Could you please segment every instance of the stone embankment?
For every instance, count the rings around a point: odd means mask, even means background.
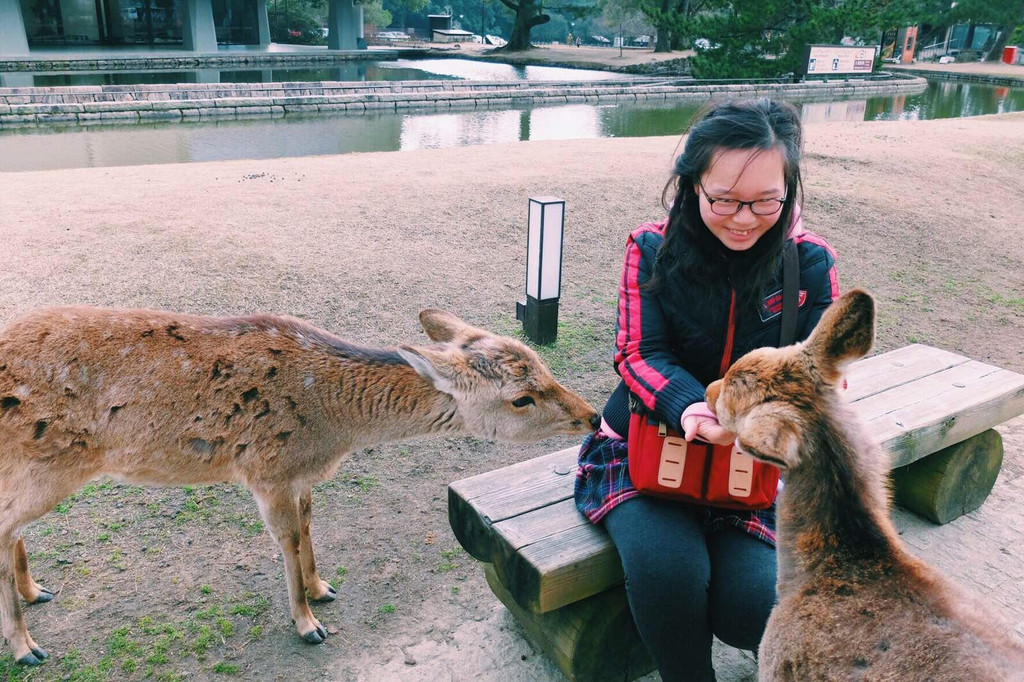
[[[900,67],[899,72],[935,80],[963,81],[997,86],[1018,87],[1024,87],[1024,76],[1005,76],[994,74],[955,72],[907,68]]]
[[[494,108],[575,103],[652,102],[663,100],[696,100],[772,96],[794,99],[842,99],[924,91],[927,81],[916,77],[896,77],[884,80],[821,81],[786,84],[773,83],[703,84],[692,80],[637,77],[604,81],[516,81],[512,82],[470,81],[316,82],[211,84],[123,85],[0,88],[0,128],[28,125],[114,123],[308,115],[389,111]]]
[[[65,58],[11,57],[0,58],[0,73],[15,73],[24,71],[41,72],[91,71],[179,70],[200,69],[262,68],[286,68],[321,67],[363,60],[395,59],[401,52],[397,50],[353,50],[349,51],[298,52],[293,54],[277,52],[254,52],[182,53],[132,56],[114,55],[91,57],[72,55]]]

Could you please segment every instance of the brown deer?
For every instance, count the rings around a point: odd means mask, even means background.
[[[853,289],[828,308],[807,342],[779,349],[758,349],[739,359],[720,381],[708,386],[707,399],[724,427],[737,434],[736,445],[749,455],[783,469],[786,483],[778,503],[778,602],[769,619],[759,650],[759,680],[901,680],[968,681],[1024,679],[1024,648],[978,601],[906,551],[890,519],[890,500],[887,486],[888,456],[869,437],[838,389],[845,365],[868,354],[874,339],[874,301],[867,292]]]
[[[17,663],[35,665],[48,657],[27,632],[17,593],[29,603],[49,602],[54,596],[31,578],[21,529],[96,476],[107,474],[123,481],[146,484],[242,483],[252,491],[268,530],[282,550],[292,619],[305,641],[319,644],[328,634],[309,609],[306,593],[315,601],[335,600],[335,590],[318,575],[310,537],[311,485],[332,476],[348,453],[376,444],[435,433],[460,434],[524,443],[559,434],[581,434],[596,428],[601,418],[587,402],[558,383],[536,353],[518,341],[478,329],[441,310],[423,310],[419,318],[433,345],[377,349],[358,347],[292,316],[204,317],[166,312],[75,307],[34,311],[0,329],[0,618]]]

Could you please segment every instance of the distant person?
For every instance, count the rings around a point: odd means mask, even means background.
[[[570,32],[567,37],[566,42],[567,46],[572,46],[574,39],[572,33]]]
[[[582,41],[580,37],[577,36],[575,42],[576,47],[578,48],[582,45]]]
[[[604,407],[602,427],[581,445],[575,491],[575,504],[592,522],[604,524],[621,557],[629,606],[640,634],[664,682],[708,682],[716,679],[711,656],[712,635],[733,647],[756,652],[776,596],[775,506],[762,510],[732,510],[654,497],[637,492],[629,476],[628,443],[630,405],[683,434],[686,439],[724,445],[733,443],[736,436],[720,426],[704,401],[706,387],[739,357],[756,348],[780,343],[782,253],[791,241],[798,252],[799,276],[796,340],[804,340],[838,293],[834,252],[823,239],[801,229],[801,124],[798,112],[789,104],[764,99],[721,104],[700,116],[692,126],[662,198],[669,215],[659,221],[641,224],[628,237],[619,291],[615,368],[622,379]]]

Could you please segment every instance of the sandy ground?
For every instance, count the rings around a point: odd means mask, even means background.
[[[424,151],[4,174],[0,178],[0,323],[36,306],[69,303],[162,308],[221,314],[265,312],[294,314],[365,345],[424,340],[415,315],[422,307],[447,307],[475,324],[505,333],[515,332],[514,303],[523,290],[527,197],[552,194],[568,201],[560,343],[542,351],[560,379],[599,406],[617,382],[610,365],[618,274],[626,233],[639,222],[663,215],[657,202],[678,144],[677,137],[520,143]],[[247,493],[226,486],[158,490],[101,484],[35,523],[25,534],[37,580],[59,592],[54,603],[27,610],[33,636],[55,656],[39,671],[23,676],[0,651],[0,679],[51,679],[219,679],[215,665],[231,665],[240,679],[551,681],[561,679],[490,593],[478,565],[459,550],[447,522],[445,487],[449,482],[572,444],[562,438],[516,448],[469,439],[445,438],[378,447],[359,453],[315,493],[313,535],[322,572],[339,582],[339,601],[314,608],[333,633],[323,646],[300,644],[288,620],[279,558]],[[807,228],[827,237],[838,250],[841,286],[871,288],[880,303],[878,351],[921,341],[1024,373],[1024,246],[1019,227],[1023,212],[1024,114],[934,121],[818,124],[807,128],[805,186]],[[1019,522],[1019,501],[1024,494],[1024,419],[1003,427],[1007,456],[993,495],[980,510],[939,529],[901,512],[896,521],[913,550],[992,600],[1024,636],[1024,533]],[[751,658],[721,647],[717,652],[722,681],[754,679]]]

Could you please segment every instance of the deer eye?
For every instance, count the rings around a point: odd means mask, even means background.
[[[535,403],[534,399],[530,396],[526,395],[527,396],[522,396],[512,401],[512,404],[514,407],[521,408]]]

